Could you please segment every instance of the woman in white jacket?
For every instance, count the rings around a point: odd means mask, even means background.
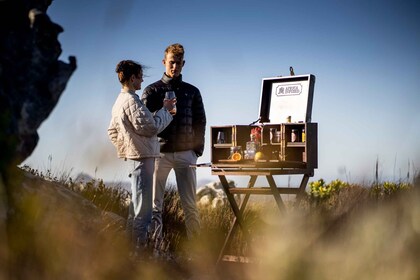
[[[118,157],[134,161],[134,169],[131,173],[132,177],[132,183],[131,188],[132,194],[129,215],[127,221],[127,228],[129,236],[135,247],[140,250],[146,246],[147,240],[147,232],[151,219],[152,214],[153,178],[155,158],[160,156],[160,147],[157,136],[172,120],[172,116],[170,112],[175,106],[176,99],[162,101],[163,108],[153,113],[148,110],[135,92],[140,89],[143,81],[143,68],[141,64],[130,60],[122,60],[116,67],[116,71],[122,87],[121,91],[118,96],[112,109],[112,116],[108,132],[109,137],[111,141],[116,148]]]

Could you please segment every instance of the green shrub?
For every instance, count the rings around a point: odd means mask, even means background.
[[[388,197],[392,195],[412,188],[412,184],[404,182],[398,182],[398,183],[386,181],[380,184],[373,184],[371,188],[371,192],[374,197],[379,198]]]
[[[328,184],[327,185],[323,179],[319,179],[321,180],[310,182],[309,184],[310,188],[309,195],[313,198],[320,199],[324,199],[328,198],[332,195],[337,192],[341,189],[349,186],[349,184],[337,179]]]

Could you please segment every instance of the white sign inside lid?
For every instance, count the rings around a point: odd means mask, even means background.
[[[287,122],[289,115],[291,118],[291,122],[310,122],[311,118],[313,91],[315,76],[311,75],[302,75],[298,76],[276,77],[263,79],[260,103],[260,118],[262,122],[279,123]]]
[[[292,122],[297,122],[301,121],[304,122],[306,118],[306,112],[308,97],[309,81],[298,81],[300,82],[282,83],[273,83],[271,96],[270,117],[271,122],[277,123],[286,122],[286,117],[291,116],[292,118]]]

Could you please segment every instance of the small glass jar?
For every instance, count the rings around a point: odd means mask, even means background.
[[[245,150],[244,153],[244,159],[254,159],[256,152],[255,150]]]
[[[280,143],[281,139],[281,131],[276,131],[275,133],[273,142],[276,143]]]
[[[298,142],[298,130],[296,129],[292,129],[291,134],[291,142]]]

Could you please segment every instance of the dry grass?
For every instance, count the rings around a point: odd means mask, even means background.
[[[370,189],[357,186],[350,186],[324,201],[317,203],[307,199],[289,209],[289,213],[265,231],[265,237],[257,244],[253,244],[254,254],[261,262],[257,265],[249,268],[243,277],[247,279],[420,279],[420,270],[418,263],[420,256],[420,194],[418,188],[392,194],[388,197],[379,199],[372,194]]]
[[[229,205],[214,209],[210,207],[201,207],[202,233],[198,240],[186,242],[182,210],[177,192],[171,187],[165,195],[164,230],[169,258],[135,263],[128,258],[129,252],[121,224],[111,225],[99,207],[108,207],[114,202],[122,207],[112,206],[124,215],[124,201],[118,193],[108,190],[105,185],[88,191],[91,200],[103,201],[94,207],[77,194],[57,182],[45,180],[36,176],[24,176],[13,183],[14,197],[7,220],[7,246],[2,242],[0,276],[6,279],[227,279],[420,279],[418,264],[420,257],[420,186],[399,189],[392,191],[385,190],[385,185],[367,186],[350,185],[322,199],[307,196],[299,202],[290,201],[287,205],[287,214],[281,216],[273,203],[251,203],[244,214],[249,240],[245,240],[239,229],[228,249],[228,254],[250,257],[258,262],[244,265],[233,273],[230,266],[221,265],[216,271],[214,265],[234,217]],[[57,190],[75,203],[58,201],[54,194]],[[186,258],[192,252],[197,253],[199,257],[189,263]]]

